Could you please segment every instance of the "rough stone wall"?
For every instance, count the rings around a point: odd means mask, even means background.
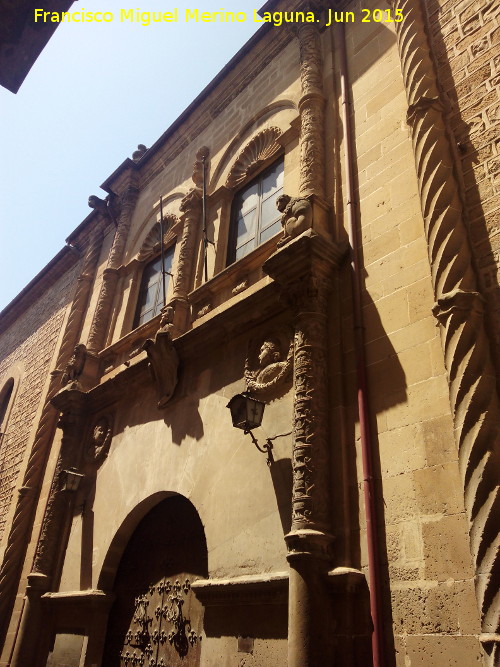
[[[449,125],[457,145],[457,159],[461,168],[466,211],[470,228],[470,237],[482,290],[487,302],[490,335],[496,343],[494,351],[498,369],[500,365],[500,288],[498,282],[500,263],[500,144],[498,140],[500,133],[500,8],[497,2],[489,0],[426,0],[429,29],[440,83],[449,103]]]
[[[47,378],[56,343],[60,332],[75,276],[74,268],[66,273],[16,320],[0,337],[0,378],[7,380],[10,376],[8,371],[15,366],[22,369],[21,376],[0,451],[0,542],[5,538],[5,524],[28,441],[34,425],[33,421],[37,412]]]

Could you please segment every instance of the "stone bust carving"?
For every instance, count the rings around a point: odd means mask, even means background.
[[[254,347],[254,351],[249,353],[246,363],[245,376],[248,391],[257,392],[262,392],[271,389],[285,381],[291,372],[293,356],[293,346],[290,340],[284,340],[284,336],[272,335],[265,338],[261,342],[259,346]]]
[[[278,243],[279,248],[308,229],[312,227],[312,208],[308,198],[293,198],[283,193],[276,201],[276,205],[278,209],[282,214],[281,221],[283,228],[283,236]]]
[[[94,425],[90,439],[85,452],[85,458],[89,461],[100,462],[107,456],[111,439],[111,427],[109,419],[106,417],[100,417]]]

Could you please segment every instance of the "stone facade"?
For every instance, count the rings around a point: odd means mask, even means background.
[[[261,11],[313,11],[320,21],[262,29],[157,143],[124,162],[103,185],[108,199],[90,198],[93,211],[69,238],[77,253],[67,249],[2,315],[0,377],[2,431],[2,518],[0,590],[2,666],[247,665],[437,666],[494,665],[498,657],[498,405],[494,350],[498,335],[498,254],[495,218],[494,13],[487,2],[376,3],[344,3],[331,26],[322,3],[270,2]],[[283,229],[229,265],[236,196],[282,160],[284,177],[280,207]],[[159,255],[162,242],[172,258],[162,312],[137,327],[136,312],[145,267]],[[245,392],[266,404],[262,425],[249,433],[232,427],[227,403]],[[473,110],[484,125],[479,133],[470,124]]]

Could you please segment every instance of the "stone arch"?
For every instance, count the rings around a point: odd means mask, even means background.
[[[129,240],[127,244],[127,249],[124,264],[128,265],[137,255],[155,223],[159,221],[160,217],[160,197],[141,219],[138,224],[134,223],[132,227]],[[163,204],[164,220],[172,227],[179,223],[179,215],[178,213],[180,204],[188,189],[181,189],[163,197]]]
[[[152,227],[144,240],[140,249],[136,257],[140,261],[144,261],[156,254],[160,248],[161,234],[160,223],[156,222]],[[175,215],[168,213],[164,215],[164,239],[163,237],[164,246],[167,247],[176,237],[176,233],[174,233],[173,228],[178,219]]]
[[[117,564],[116,539],[114,543],[114,566],[113,589],[115,600],[110,613],[102,663],[110,667],[128,664],[127,660],[139,660],[135,664],[144,664],[154,652],[157,663],[193,667],[199,664],[203,613],[203,607],[192,591],[191,584],[195,579],[207,577],[208,570],[205,532],[197,510],[187,498],[179,494],[161,492],[151,496],[134,509],[125,520],[117,535],[119,543],[123,546],[124,538],[128,537]],[[107,570],[108,582],[111,572],[108,561]]]
[[[232,140],[226,149],[214,171],[208,187],[209,193],[213,192],[223,183],[224,175],[227,174],[228,168],[231,161],[237,155],[236,160],[250,143],[262,132],[272,127],[280,129],[280,134],[284,134],[290,127],[292,120],[296,117],[297,107],[293,101],[285,99],[274,102],[262,109],[257,113],[246,123]],[[290,113],[294,115],[290,119]]]

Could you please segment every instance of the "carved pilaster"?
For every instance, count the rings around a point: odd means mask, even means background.
[[[97,354],[105,345],[118,276],[117,272],[122,262],[127,241],[132,215],[138,195],[138,190],[134,184],[130,184],[122,196],[119,219],[115,235],[108,259],[107,267],[104,272],[98,301],[91,326],[87,345],[88,351]]]
[[[309,230],[285,246],[265,262],[263,270],[275,280],[294,313],[294,380],[295,390],[294,409],[292,527],[287,540],[291,555],[309,548],[325,557],[330,539],[329,463],[327,349],[327,302],[332,283],[334,269],[340,257],[339,248],[311,230]]]
[[[294,316],[294,377],[295,391],[294,404],[292,465],[293,469],[292,520],[291,530],[285,537],[290,565],[289,596],[288,665],[294,667],[309,665],[332,664],[338,662],[331,654],[331,604],[324,584],[330,561],[333,537],[330,533],[330,445],[328,411],[327,300],[333,281],[333,273],[341,255],[339,248],[310,229],[281,248],[264,263],[264,271],[275,280],[283,297],[288,301]],[[340,641],[338,650],[343,651]]]
[[[43,477],[52,439],[58,418],[58,414],[52,405],[51,400],[60,389],[62,372],[71,357],[80,334],[84,314],[88,304],[90,289],[97,263],[102,241],[102,233],[99,228],[90,242],[87,250],[71,307],[56,364],[57,371],[52,375],[44,405],[23,480],[22,491],[18,498],[0,573],[0,617],[3,621],[0,626],[0,644],[6,631],[11,609],[19,582],[20,573],[31,529],[34,512]]]
[[[185,331],[189,321],[189,311],[188,294],[193,287],[193,279],[196,250],[202,228],[202,190],[198,187],[191,189],[184,197],[180,206],[183,229],[180,245],[176,276],[171,304],[175,309],[174,324],[174,331],[177,335]],[[199,168],[197,170],[198,160],[195,166],[194,180],[200,182]],[[207,153],[203,155],[208,155],[208,149],[204,149]]]
[[[483,323],[483,305],[478,292],[459,191],[459,183],[454,172],[454,163],[425,27],[421,4],[412,0],[390,0],[390,4],[401,12],[403,20],[395,25],[408,104],[408,122],[411,132],[436,304],[434,313],[440,323],[461,472],[464,483],[465,502],[470,521],[471,549],[476,567],[476,592],[481,613],[483,633],[488,634],[483,643],[493,666],[498,645],[493,635],[499,631],[500,602],[498,592],[500,581],[498,531],[500,516],[498,486],[500,447],[498,427],[500,420],[499,405],[489,347]]]
[[[192,288],[192,282],[196,245],[198,238],[198,233],[201,228],[202,200],[202,191],[198,188],[192,188],[184,197],[180,206],[183,229],[179,253],[177,268],[177,278],[175,283],[173,297],[179,299],[187,299],[187,295]]]
[[[58,425],[63,431],[61,447],[46,507],[33,567],[32,572],[45,575],[49,583],[54,574],[54,568],[57,562],[62,543],[61,531],[67,522],[68,504],[67,494],[62,490],[64,483],[64,471],[72,468],[77,469],[81,462],[83,446],[82,437],[85,423],[87,394],[76,388],[70,388],[61,391],[52,400],[53,405],[62,412]]]
[[[325,99],[323,91],[322,57],[320,37],[316,24],[304,23],[298,23],[296,29],[300,50],[300,70],[302,94],[299,104],[301,122],[300,143],[300,194],[304,196],[315,194],[324,198],[325,190],[325,180],[324,111]]]

